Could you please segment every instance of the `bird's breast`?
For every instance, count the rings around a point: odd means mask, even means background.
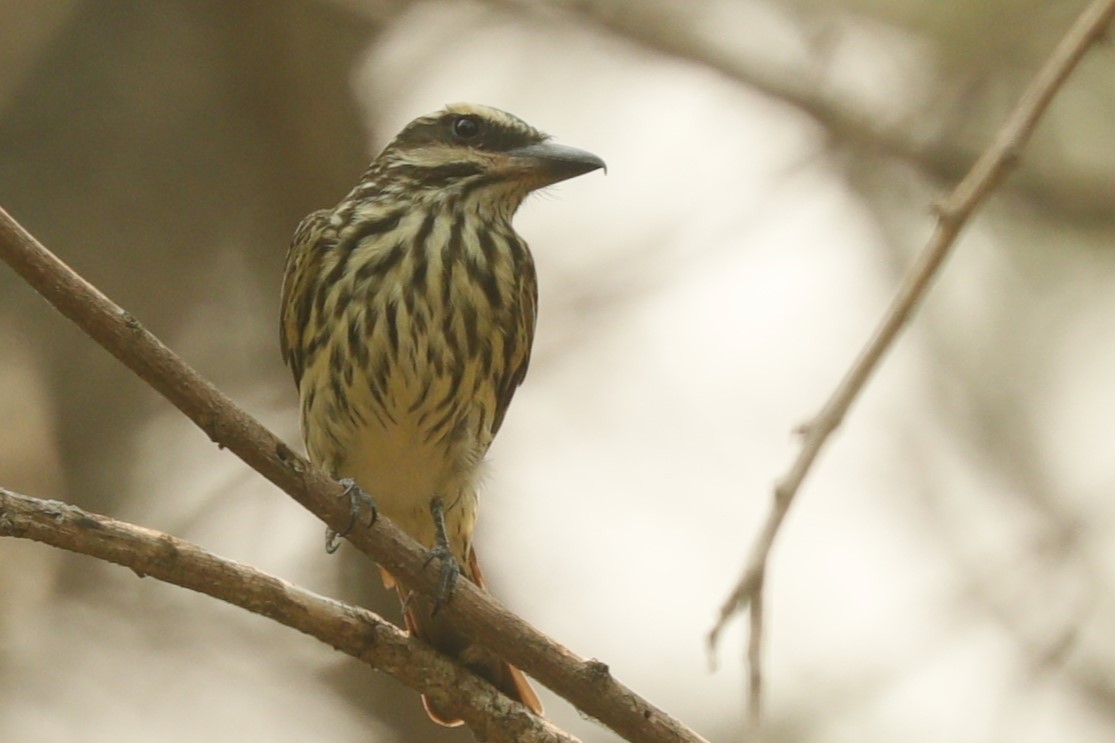
[[[377,482],[375,488],[414,492],[443,490],[472,477],[489,445],[517,319],[519,292],[511,258],[501,254],[496,237],[478,234],[458,219],[414,214],[387,221],[393,228],[347,244],[343,232],[333,255],[323,262],[319,333],[302,378],[303,433],[312,458],[342,476],[356,477],[356,470]]]

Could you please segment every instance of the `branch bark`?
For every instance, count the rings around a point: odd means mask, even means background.
[[[720,615],[708,638],[712,651],[727,621],[750,605],[753,613],[749,656],[754,664],[759,656],[762,620],[761,596],[770,552],[786,516],[820,452],[842,421],[924,298],[972,214],[1018,164],[1023,149],[1053,98],[1088,49],[1103,37],[1115,16],[1115,0],[1096,0],[1083,11],[1034,78],[990,144],[962,180],[935,208],[938,223],[928,242],[903,281],[872,336],[819,413],[800,430],[804,438],[798,455],[785,475],[775,485],[773,507],[752,550],[740,580],[720,609]],[[753,678],[751,705],[759,704],[758,681]],[[758,720],[758,710],[751,710],[752,720]]]
[[[346,501],[338,497],[343,489],[326,474],[295,452],[180,359],[134,318],[58,259],[0,208],[0,257],[61,312],[198,425],[219,447],[228,449],[336,531],[346,530],[350,516]],[[580,658],[517,616],[468,581],[460,581],[450,603],[442,611],[473,638],[527,672],[589,716],[604,724],[626,739],[643,743],[701,743],[703,738],[617,681],[602,662]],[[355,528],[346,539],[409,586],[433,594],[440,574],[436,561],[427,564],[424,549],[383,516],[371,528]]]
[[[127,567],[141,577],[150,576],[224,601],[308,634],[433,698],[441,708],[458,710],[479,739],[507,743],[578,743],[577,739],[507,698],[485,681],[472,674],[372,612],[326,598],[245,565],[216,556],[191,543],[169,535],[92,513],[64,503],[33,498],[0,487],[0,535],[29,539]]]

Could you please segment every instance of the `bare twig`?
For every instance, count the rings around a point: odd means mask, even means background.
[[[989,146],[958,185],[936,205],[937,225],[927,244],[904,279],[875,332],[822,409],[801,431],[803,439],[799,455],[774,488],[774,505],[754,545],[741,578],[721,608],[720,615],[708,638],[712,650],[728,619],[760,599],[770,550],[783,522],[815,460],[852,405],[924,297],[972,213],[1018,164],[1021,152],[1048,105],[1089,47],[1103,37],[1115,14],[1115,0],[1096,0],[1081,14],[1028,87]],[[751,703],[758,704],[760,700],[753,677]],[[748,652],[752,662],[760,656],[754,647]]]
[[[163,533],[111,519],[61,502],[31,498],[0,487],[0,535],[30,539],[128,567],[141,577],[148,576],[211,596],[304,632],[435,699],[439,707],[458,710],[480,739],[510,743],[577,743],[577,739],[507,698],[493,687],[372,612],[326,598],[245,565],[213,555],[194,544]]]
[[[336,531],[348,528],[350,512],[337,483],[296,453],[182,361],[134,318],[65,265],[0,208],[0,257],[53,305],[196,423],[215,443],[231,451]],[[614,679],[602,662],[582,659],[537,630],[468,581],[460,581],[451,602],[441,611],[455,624],[479,642],[528,672],[589,716],[608,726],[627,740],[651,743],[702,742],[703,738]],[[425,550],[383,516],[371,528],[352,530],[347,540],[408,585],[431,594],[436,588],[439,572],[437,563],[426,561]]]
[[[748,656],[748,726],[750,737],[750,743],[760,743],[762,735],[762,706],[761,702],[763,690],[762,656],[764,621],[764,593],[760,590],[753,595],[750,607],[750,618]]]

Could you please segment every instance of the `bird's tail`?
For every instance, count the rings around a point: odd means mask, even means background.
[[[444,613],[435,611],[433,598],[411,591],[381,569],[385,585],[396,588],[402,604],[406,626],[410,633],[486,680],[507,696],[523,704],[536,714],[542,715],[543,710],[539,698],[522,671],[467,638],[446,619]],[[457,714],[437,708],[429,698],[423,696],[423,704],[432,721],[451,728],[463,723]],[[467,565],[462,567],[462,574],[481,588],[487,588],[473,551],[470,547]]]

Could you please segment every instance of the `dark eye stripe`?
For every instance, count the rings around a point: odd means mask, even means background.
[[[415,149],[435,144],[447,144],[453,146],[467,146],[488,151],[500,152],[541,142],[547,138],[539,132],[525,125],[519,127],[485,119],[479,119],[480,136],[465,140],[454,134],[453,127],[463,116],[455,113],[441,116],[435,119],[426,119],[413,123],[396,138],[393,147],[404,150]]]

